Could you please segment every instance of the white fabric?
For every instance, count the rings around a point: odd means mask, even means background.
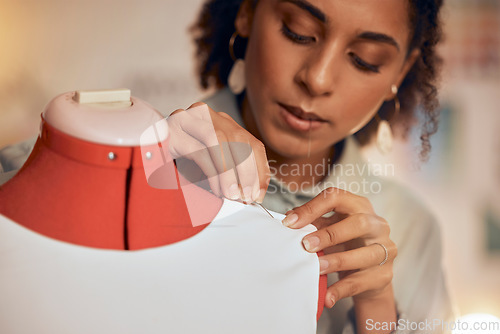
[[[279,220],[270,218],[261,208],[225,200],[220,212],[209,226],[193,237],[171,245],[136,251],[103,250],[74,245],[49,238],[27,229],[0,215],[0,333],[17,334],[134,334],[141,333],[150,334],[249,333],[284,333],[311,334],[316,332],[316,319],[319,279],[318,256],[305,251],[301,244],[302,237],[316,229],[312,225],[298,231],[284,227]],[[274,213],[281,220],[283,215]]]

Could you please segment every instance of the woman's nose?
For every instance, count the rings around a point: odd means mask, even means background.
[[[334,90],[336,78],[339,74],[340,68],[340,58],[336,56],[334,48],[331,48],[320,51],[322,52],[312,52],[308,58],[304,62],[300,70],[297,74],[296,79],[297,83],[312,97],[323,96],[328,96],[332,94]]]

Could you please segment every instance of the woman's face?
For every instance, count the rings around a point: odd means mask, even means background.
[[[384,101],[392,99],[391,86],[400,84],[418,54],[416,51],[406,60],[407,45],[409,41],[408,1],[392,0],[260,0],[255,8],[243,5],[235,22],[240,35],[249,38],[245,57],[246,67],[246,105],[244,117],[249,129],[277,154],[289,158],[305,156],[309,153],[325,152],[332,145],[363,127],[375,114]]]

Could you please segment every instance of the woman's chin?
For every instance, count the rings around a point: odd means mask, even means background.
[[[294,159],[306,157],[310,154],[309,144],[308,140],[301,139],[295,138],[287,138],[290,136],[286,136],[284,139],[282,136],[270,136],[269,140],[264,143],[267,148],[271,150],[275,154],[280,156],[284,158]]]
[[[269,152],[270,149],[273,154],[289,159],[293,159],[306,158],[311,155],[314,150],[314,143],[311,143],[309,137],[301,133],[292,133],[278,124],[272,124],[272,122],[268,122],[267,124],[261,124],[261,131],[260,131],[263,142]]]

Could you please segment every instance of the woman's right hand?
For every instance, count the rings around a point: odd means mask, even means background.
[[[167,119],[170,139],[169,144],[169,150],[174,160],[183,157],[193,161],[207,177],[210,187],[215,195],[235,200],[239,199],[245,202],[262,202],[270,180],[270,171],[263,143],[235,122],[228,114],[221,112],[216,112],[203,102],[197,102],[185,110],[179,109],[173,112]]]

